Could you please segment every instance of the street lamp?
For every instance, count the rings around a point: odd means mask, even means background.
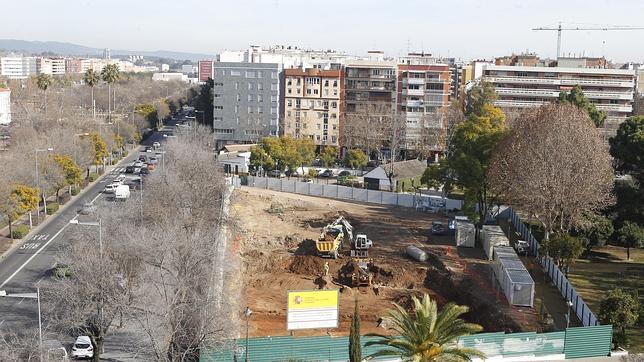
[[[570,312],[571,308],[573,305],[572,301],[566,300],[567,311],[566,316],[566,328],[568,328],[570,323],[570,316],[571,318]]]
[[[35,158],[36,180],[37,187],[40,191],[39,173],[38,162],[38,152],[50,152],[54,151],[54,149],[50,147],[49,147],[45,149],[35,149],[36,156]],[[43,202],[44,204],[45,210],[46,212],[46,198],[44,192],[45,191],[42,191]],[[39,212],[39,207],[37,207],[37,215],[38,223],[40,223]]]
[[[252,314],[252,310],[248,307],[245,308],[244,314],[246,318],[246,339],[245,343],[246,345],[245,360],[246,362],[250,361],[249,356],[249,320]]]
[[[37,299],[38,311],[39,337],[41,359],[42,361],[42,351],[43,347],[42,340],[42,326],[41,309],[40,296],[39,287],[38,285],[36,293],[21,293],[9,294],[4,290],[0,290],[0,297],[20,298]]]

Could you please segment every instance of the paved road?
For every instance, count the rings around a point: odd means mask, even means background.
[[[64,211],[50,217],[49,223],[15,249],[0,262],[0,290],[5,290],[9,294],[15,293],[34,292],[37,284],[43,279],[51,276],[51,269],[55,262],[56,255],[66,242],[65,231],[69,226],[69,221],[77,216],[77,211],[85,201],[96,200],[101,197],[103,188],[117,176],[124,171],[125,165],[134,160],[140,154],[135,149],[115,168],[99,182],[93,185],[80,197],[71,202]],[[0,331],[12,330],[17,332],[24,331],[28,328],[37,328],[38,324],[37,313],[37,303],[34,299],[11,298],[0,298]],[[142,144],[149,145],[156,141],[160,142],[164,140],[163,133],[172,130],[167,127],[161,132],[155,132]]]

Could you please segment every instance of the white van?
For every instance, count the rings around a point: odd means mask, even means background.
[[[118,200],[123,200],[123,201],[129,198],[130,196],[130,189],[128,185],[118,185],[115,190],[115,199]]]

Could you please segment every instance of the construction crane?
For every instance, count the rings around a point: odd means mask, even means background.
[[[580,26],[573,26],[575,25],[567,26],[559,22],[558,26],[547,26],[535,28],[531,30],[538,31],[557,31],[557,59],[559,58],[561,50],[561,41],[562,31],[598,31],[621,30],[644,30],[644,27],[636,26],[622,26],[602,25]]]

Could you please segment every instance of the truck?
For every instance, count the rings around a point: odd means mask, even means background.
[[[353,239],[353,228],[349,222],[341,216],[337,219],[324,227],[316,243],[316,248],[319,255],[323,257],[332,257],[333,259],[337,259],[339,252],[343,245],[345,237],[348,237],[349,241]]]
[[[124,201],[130,197],[130,189],[129,185],[121,184],[115,188],[114,195],[115,200],[120,200]]]

